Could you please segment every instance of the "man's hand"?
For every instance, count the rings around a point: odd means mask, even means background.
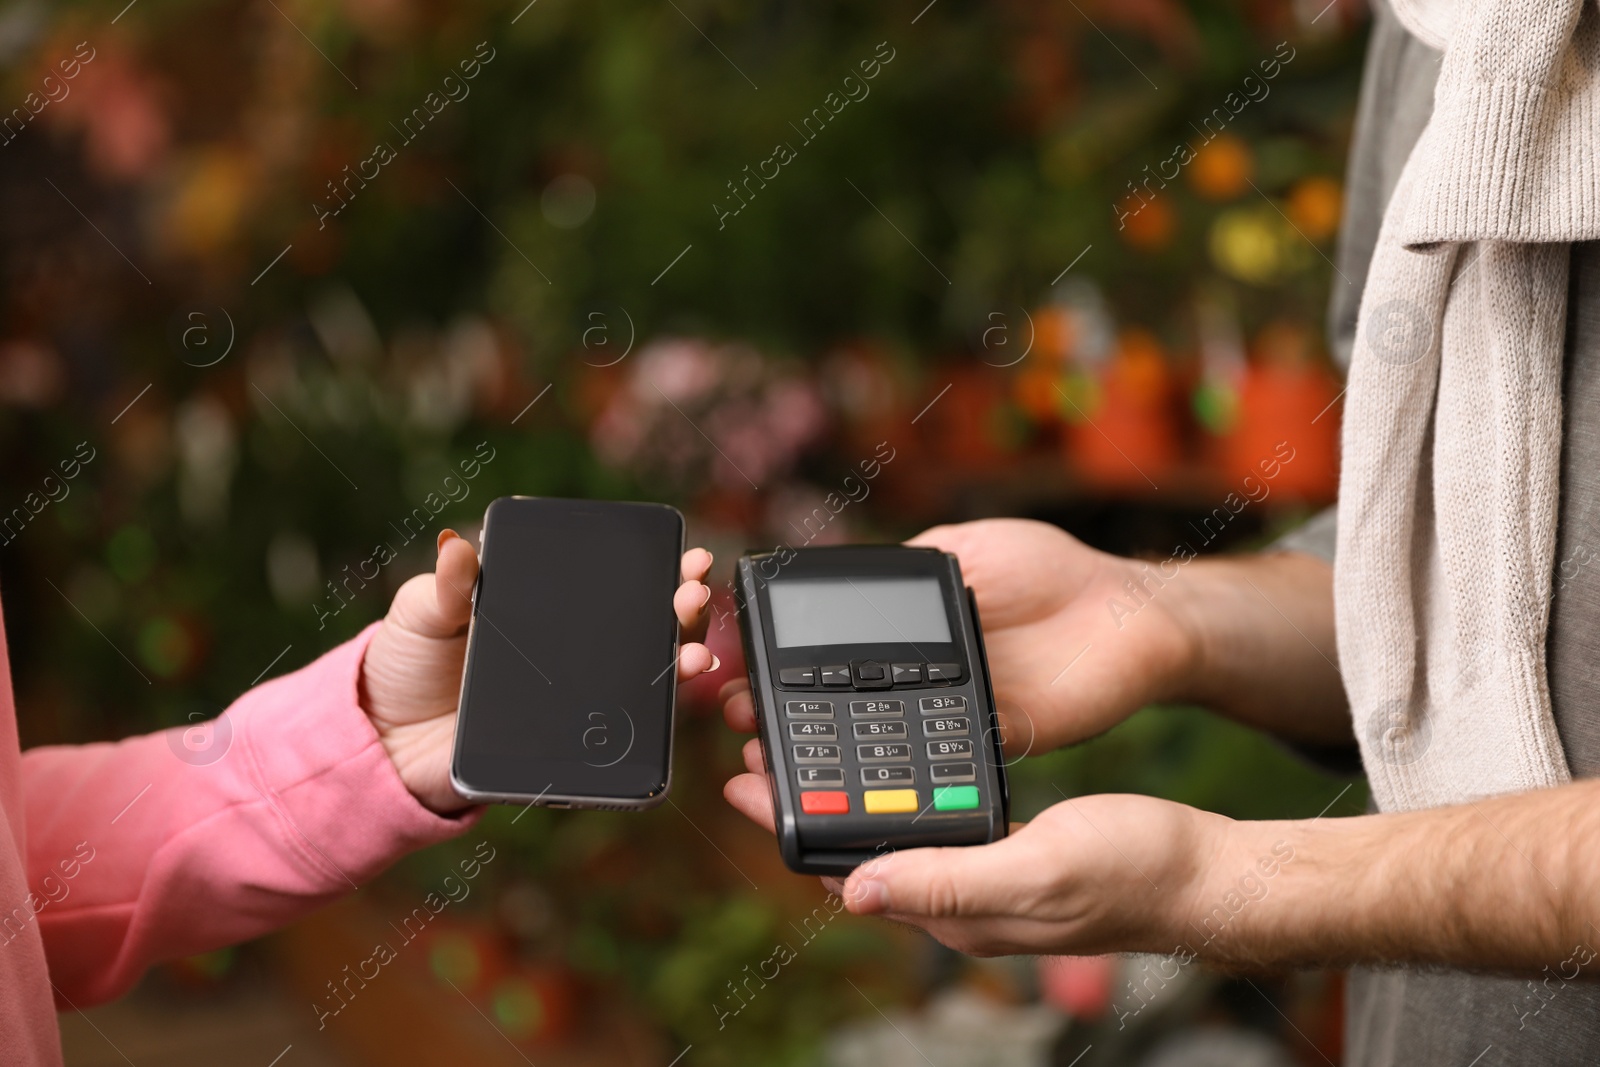
[[[437,571],[411,578],[398,592],[383,623],[366,650],[361,677],[362,704],[409,791],[428,808],[443,813],[469,806],[450,786],[449,774],[473,588],[477,578],[478,558],[471,545],[449,529],[439,534]],[[678,680],[683,681],[720,666],[711,652],[697,641],[703,634],[710,589],[702,582],[713,560],[709,552],[696,547],[682,556],[681,583],[674,597],[674,609],[684,634],[678,661]],[[551,604],[548,610],[560,612],[560,604]]]
[[[934,527],[907,542],[956,554],[966,583],[975,591],[1007,753],[1043,752],[1103,732],[1145,704],[1169,696],[1172,682],[1182,676],[1193,657],[1194,643],[1168,609],[1146,565],[1093,550],[1054,526],[1034,521],[1003,519]],[[724,690],[725,716],[733,729],[750,733],[756,728],[748,688],[732,683]],[[1128,583],[1144,582],[1142,602],[1130,596]],[[1133,610],[1112,612],[1111,602]]]
[[[1408,813],[1268,822],[1235,821],[1150,797],[1106,795],[1077,798],[1054,806],[998,843],[968,848],[912,849],[868,861],[834,888],[855,914],[878,914],[922,928],[941,942],[970,954],[1152,952],[1244,968],[1413,964],[1445,966],[1568,981],[1600,979],[1600,862],[1585,845],[1600,835],[1600,782],[1587,782]]]
[[[999,519],[935,527],[908,541],[910,545],[935,548],[957,555],[965,581],[975,594],[1008,755],[1043,752],[1102,733],[1148,703],[1167,698],[1195,660],[1195,640],[1171,609],[1177,599],[1153,566],[1094,550],[1053,525],[1027,520]]]
[[[1229,819],[1177,804],[1137,795],[1101,795],[1072,799],[1051,807],[1001,841],[982,847],[915,849],[882,855],[858,867],[843,885],[830,883],[853,913],[878,915],[920,927],[948,946],[972,955],[1029,954],[1092,954],[1135,951],[1171,952],[1178,940],[1194,940],[1186,931],[1209,875],[1227,850]]]

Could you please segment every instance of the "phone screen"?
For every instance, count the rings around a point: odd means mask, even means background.
[[[486,513],[480,577],[458,723],[455,772],[459,784],[472,792],[505,796],[646,799],[664,792],[669,770],[677,635],[672,600],[678,582],[684,523],[677,510],[661,505],[573,500],[501,498]]]

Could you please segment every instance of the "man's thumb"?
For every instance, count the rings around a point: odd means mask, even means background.
[[[1010,854],[1010,838],[989,845],[951,848],[921,848],[879,856],[857,868],[845,884],[843,896],[849,910],[857,914],[890,914],[938,918],[982,916],[1004,913],[1018,882],[1017,866]]]

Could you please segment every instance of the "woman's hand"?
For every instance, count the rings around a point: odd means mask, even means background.
[[[1103,732],[1146,704],[1170,696],[1187,674],[1195,656],[1195,642],[1183,623],[1177,592],[1165,587],[1184,580],[1180,574],[1163,581],[1156,567],[1098,552],[1055,527],[1034,521],[998,519],[932,528],[907,543],[954,552],[977,599],[1007,759],[1047,751]],[[758,741],[750,741],[745,760],[752,773],[735,777],[724,789],[730,802],[757,822],[771,827],[770,795],[764,779]],[[736,679],[723,688],[724,714],[731,728],[746,733],[755,731],[754,710],[746,682]]]
[[[452,789],[449,774],[473,589],[478,573],[478,557],[472,546],[450,529],[439,534],[436,572],[413,577],[399,589],[387,615],[365,653],[361,681],[362,704],[409,791],[424,805],[443,814],[469,805]],[[696,547],[682,556],[681,583],[674,597],[674,609],[683,632],[677,670],[680,682],[721,666],[699,639],[703,635],[710,589],[702,582],[712,563],[711,553]]]
[[[1053,806],[997,843],[978,847],[913,849],[884,855],[862,865],[843,883],[828,881],[853,913],[879,915],[921,928],[946,945],[971,955],[1032,954],[1093,954],[1134,951],[1173,952],[1180,943],[1199,953],[1208,937],[1194,923],[1204,921],[1209,892],[1224,893],[1215,875],[1230,872],[1229,858],[1237,859],[1235,876],[1251,874],[1258,859],[1232,847],[1229,819],[1178,804],[1137,795],[1101,795],[1076,798]]]

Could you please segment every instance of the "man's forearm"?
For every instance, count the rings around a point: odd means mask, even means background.
[[[1239,965],[1418,963],[1523,974],[1594,978],[1600,941],[1600,854],[1592,843],[1600,839],[1600,782],[1585,783],[1420,812],[1292,822],[1235,822],[1188,910],[1171,918],[1173,937],[1203,958]]]
[[[1174,588],[1173,611],[1193,638],[1194,658],[1177,682],[1173,698],[1204,705],[1241,722],[1293,740],[1321,744],[1335,744],[1352,740],[1349,712],[1338,670],[1333,611],[1332,568],[1322,560],[1301,553],[1283,552],[1254,556],[1195,561]]]

